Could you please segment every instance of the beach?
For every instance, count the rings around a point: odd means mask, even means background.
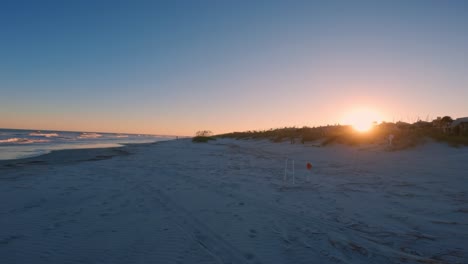
[[[468,263],[468,147],[454,148],[442,144],[432,143],[400,151],[388,151],[378,146],[356,146],[334,145],[323,147],[312,144],[273,143],[266,140],[247,140],[219,139],[205,143],[192,143],[189,138],[145,144],[131,144],[118,148],[61,150],[33,158],[0,161],[0,249],[1,263],[299,263]],[[285,172],[286,159],[294,160],[294,184],[291,167]],[[313,166],[308,171],[307,162]]]

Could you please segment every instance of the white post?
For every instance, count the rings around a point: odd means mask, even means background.
[[[283,180],[283,184],[286,184],[287,172],[287,167],[288,159],[286,159],[285,164],[285,170]]]
[[[292,160],[292,166],[293,180],[293,186],[295,183],[295,167],[294,160]]]

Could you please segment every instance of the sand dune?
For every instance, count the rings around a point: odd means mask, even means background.
[[[430,144],[406,151],[392,152],[376,149],[335,146],[320,148],[301,145],[275,144],[265,141],[240,141],[225,139],[203,144],[194,144],[189,139],[108,149],[58,151],[40,157],[0,163],[0,247],[1,263],[466,263],[468,259],[468,148],[453,149],[442,145]],[[283,182],[285,158],[295,159],[296,183]],[[309,183],[306,162],[314,164]]]

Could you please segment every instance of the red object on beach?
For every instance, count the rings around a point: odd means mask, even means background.
[[[307,165],[306,165],[308,170],[311,170],[312,168],[311,162],[310,164],[308,161]]]

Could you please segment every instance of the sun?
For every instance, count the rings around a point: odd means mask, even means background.
[[[365,132],[370,131],[373,125],[372,123],[365,122],[361,122],[359,121],[352,125],[352,127],[356,130],[360,132]]]
[[[380,121],[380,117],[378,113],[377,112],[370,109],[359,109],[357,110],[351,111],[345,115],[343,119],[343,123],[347,125],[351,125],[356,131],[361,132],[366,132],[371,130],[375,123]]]

